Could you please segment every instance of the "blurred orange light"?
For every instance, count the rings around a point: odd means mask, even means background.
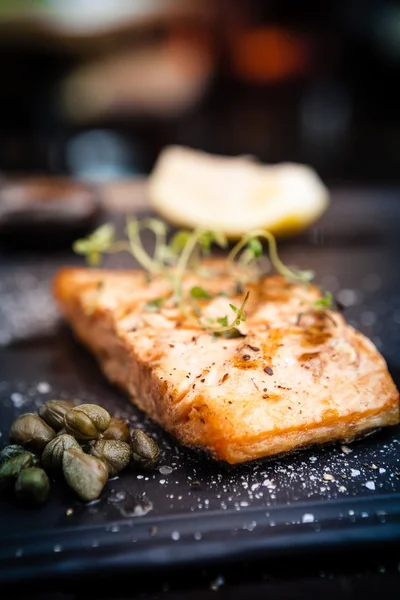
[[[262,28],[254,28],[236,33],[233,37],[233,42],[231,53],[234,71],[242,79],[257,83],[281,81],[303,73],[310,64],[310,49],[308,41],[301,35],[284,28],[274,27],[264,27]]]

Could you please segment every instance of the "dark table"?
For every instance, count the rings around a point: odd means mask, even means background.
[[[57,488],[49,506],[32,521],[32,514],[2,504],[1,531],[4,537],[0,553],[3,581],[12,581],[13,593],[40,599],[117,598],[208,598],[216,593],[225,598],[287,598],[317,596],[353,598],[385,596],[398,597],[400,586],[400,482],[395,465],[400,460],[398,427],[355,444],[350,459],[339,447],[314,449],[261,466],[254,480],[250,466],[229,473],[195,455],[188,456],[170,438],[159,431],[104,381],[90,356],[74,342],[66,329],[61,327],[47,290],[50,278],[59,265],[80,260],[63,249],[46,254],[2,251],[0,255],[0,391],[3,404],[0,430],[5,432],[14,415],[33,409],[50,395],[78,396],[87,401],[97,399],[152,432],[162,444],[164,465],[172,464],[181,500],[165,501],[164,491],[174,492],[174,482],[166,477],[161,501],[160,474],[154,475],[140,492],[154,502],[153,511],[133,523],[139,543],[134,551],[128,546],[126,536],[131,521],[124,521],[112,503],[105,502],[90,511],[74,504],[74,515],[69,523],[63,512],[72,501],[65,491]],[[400,380],[400,279],[398,265],[400,245],[400,191],[396,189],[352,189],[335,189],[330,210],[321,221],[304,234],[281,244],[282,258],[292,264],[315,269],[318,280],[334,293],[345,306],[347,320],[367,334],[384,354],[397,384]],[[103,190],[105,209],[120,226],[125,210],[148,211],[141,182],[116,185]],[[258,486],[267,473],[273,484],[267,483],[268,495],[252,497],[239,486],[245,480]],[[345,491],[337,484],[321,485],[320,477],[328,470],[338,477],[347,472]],[[122,477],[110,494],[128,489]],[[164,545],[163,560],[155,560],[158,544]],[[156,522],[159,533],[150,540],[149,527]],[[94,531],[103,538],[93,554]],[[109,266],[124,266],[125,262],[113,257]],[[194,477],[200,481],[199,492],[191,489]],[[178,540],[175,529],[177,522],[181,527]],[[373,461],[380,470],[369,470]],[[227,506],[223,511],[218,493]],[[290,469],[297,473],[291,483]],[[364,485],[373,482],[374,491]],[[360,472],[349,478],[351,470]]]

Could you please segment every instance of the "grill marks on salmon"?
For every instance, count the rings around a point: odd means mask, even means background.
[[[165,303],[159,312],[147,312],[145,303],[169,294],[169,284],[161,275],[148,284],[144,272],[77,269],[63,269],[54,279],[54,293],[63,313],[77,336],[95,355],[109,380],[123,389],[134,403],[184,444],[201,448],[216,458],[231,463],[238,463],[282,453],[312,444],[349,439],[375,428],[399,423],[399,394],[387,370],[386,363],[371,341],[345,323],[341,315],[330,312],[330,318],[319,312],[304,314],[299,325],[296,318],[321,295],[317,288],[290,284],[280,276],[267,277],[245,287],[251,291],[246,309],[247,319],[239,328],[244,337],[229,339],[214,336],[200,328],[171,304]],[[235,287],[231,278],[215,264],[215,274],[208,279],[199,281],[195,274],[185,276],[184,287],[188,290],[195,285],[202,285],[214,295]],[[217,296],[199,301],[203,315],[215,319],[230,313],[229,302],[240,305],[242,296]]]

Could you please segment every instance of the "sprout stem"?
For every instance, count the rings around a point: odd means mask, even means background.
[[[275,237],[267,230],[257,229],[250,232],[241,239],[231,250],[227,258],[229,269],[232,275],[235,276],[234,267],[234,262],[236,257],[247,245],[251,239],[258,238],[264,239],[268,242],[269,250],[269,254],[271,262],[277,271],[289,281],[297,283],[309,283],[313,278],[315,274],[311,271],[302,271],[289,268],[283,263],[279,257]]]
[[[195,249],[198,243],[202,237],[206,232],[203,230],[196,230],[190,236],[185,245],[180,255],[177,265],[174,280],[174,293],[175,299],[179,302],[182,300],[183,294],[182,286],[183,278],[185,271],[190,260],[191,256]]]
[[[156,263],[155,260],[150,257],[144,249],[141,242],[139,232],[140,230],[139,225],[136,219],[127,219],[127,224],[126,231],[128,236],[131,253],[141,266],[151,274],[158,274],[162,270],[162,266]]]
[[[229,323],[225,326],[212,327],[212,325],[201,323],[201,320],[199,321],[201,326],[205,329],[215,334],[223,333],[231,330],[235,326],[240,324],[240,322],[245,320],[246,315],[245,314],[245,307],[247,303],[250,293],[250,291],[247,291],[241,305],[235,314],[234,318],[231,323]]]

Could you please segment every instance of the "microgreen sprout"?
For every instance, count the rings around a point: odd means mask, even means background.
[[[111,254],[123,251],[127,251],[131,253],[137,261],[148,273],[153,274],[161,272],[163,265],[161,261],[156,259],[156,255],[161,253],[160,246],[160,239],[163,235],[159,228],[156,232],[154,224],[158,220],[154,219],[145,220],[141,224],[137,219],[131,218],[127,218],[126,231],[129,240],[115,240],[115,234],[114,227],[109,224],[102,225],[91,234],[85,238],[79,239],[74,242],[73,247],[74,251],[79,254],[85,255],[87,261],[90,266],[95,266],[100,265],[102,254]],[[140,234],[143,229],[150,229],[156,234],[156,250],[154,258],[150,257],[144,249],[141,241]]]
[[[141,240],[140,233],[144,228],[136,218],[127,218],[126,231],[128,236],[131,252],[132,254],[143,268],[151,275],[159,273],[163,270],[163,265],[161,261],[157,261],[155,255],[152,259],[144,249]],[[157,250],[157,243],[156,248]]]
[[[189,265],[190,260],[197,246],[200,247],[204,254],[209,254],[211,246],[213,242],[224,248],[227,243],[225,237],[212,231],[198,229],[186,236],[181,236],[181,239],[175,237],[171,243],[177,247],[177,238],[180,242],[182,250],[177,263],[174,278],[174,295],[175,299],[179,304],[183,298],[183,292],[182,287],[184,274]],[[185,243],[182,242],[186,239]]]
[[[326,290],[325,290],[322,297],[314,301],[308,309],[300,313],[297,318],[297,324],[299,325],[301,320],[303,316],[307,314],[311,314],[316,312],[322,313],[336,326],[336,322],[330,314],[329,311],[333,311],[336,310],[336,305],[331,292]]]
[[[291,283],[295,283],[308,284],[314,277],[314,272],[309,270],[299,270],[287,267],[281,260],[278,255],[275,237],[268,231],[259,229],[251,231],[247,234],[233,247],[228,256],[228,264],[232,275],[235,275],[235,258],[243,251],[244,256],[254,259],[258,258],[261,254],[260,250],[261,244],[260,239],[264,239],[268,242],[269,250],[269,255],[271,262],[275,269]],[[246,258],[247,265],[250,261]]]
[[[95,266],[100,263],[102,254],[108,251],[113,242],[115,233],[114,228],[111,224],[105,224],[98,228],[91,234],[85,238],[76,240],[73,245],[73,250],[78,254],[85,255],[87,261],[90,266]]]
[[[212,297],[205,289],[199,286],[195,286],[190,289],[190,296],[193,298],[204,299],[208,299]]]
[[[155,298],[145,303],[144,307],[146,311],[151,312],[158,312],[162,306],[165,300],[164,298]]]
[[[326,310],[330,310],[334,309],[334,301],[332,293],[329,291],[325,291],[323,297],[316,300],[313,304],[314,310],[318,310],[322,311]]]
[[[135,218],[128,218],[125,231],[127,235],[126,240],[116,240],[114,228],[111,224],[104,224],[87,237],[76,241],[73,246],[74,251],[85,256],[89,266],[99,266],[103,254],[111,254],[122,251],[128,251],[146,271],[149,278],[164,274],[171,285],[170,295],[163,298],[156,298],[145,303],[144,308],[148,311],[159,311],[167,299],[173,301],[180,309],[183,315],[193,320],[193,312],[196,318],[195,322],[208,331],[217,335],[241,335],[237,327],[246,320],[245,308],[249,297],[248,290],[240,306],[229,305],[233,315],[232,319],[226,315],[217,319],[203,318],[200,307],[195,300],[210,299],[214,296],[200,285],[192,286],[187,293],[183,288],[184,277],[188,270],[194,270],[199,278],[206,279],[208,271],[199,259],[210,254],[213,243],[224,249],[228,245],[224,235],[216,231],[197,229],[193,231],[181,230],[174,235],[169,243],[167,243],[168,228],[164,222],[154,218],[147,218],[139,221]],[[270,232],[259,229],[247,233],[232,249],[228,255],[228,267],[236,284],[234,293],[243,294],[246,280],[243,276],[263,254],[262,239],[268,242],[270,260],[275,269],[288,280],[295,283],[308,284],[313,278],[313,272],[296,270],[285,265],[278,256],[275,238]],[[331,307],[332,297],[327,293],[313,304],[313,310],[326,312]],[[142,233],[147,230],[153,234],[155,242],[154,251],[152,256],[146,251],[142,242]]]
[[[141,230],[148,229],[155,235],[155,242],[154,259],[156,263],[162,264],[169,261],[172,257],[166,242],[168,230],[167,225],[161,220],[154,218],[146,218],[139,222]]]
[[[236,306],[230,303],[229,306],[234,313],[233,318],[229,319],[228,315],[218,318],[215,321],[210,319],[207,323],[203,323],[203,327],[207,330],[217,335],[222,334],[240,326],[241,323],[246,321],[246,316],[245,309],[250,293],[251,292],[247,291],[240,307],[236,307]]]

